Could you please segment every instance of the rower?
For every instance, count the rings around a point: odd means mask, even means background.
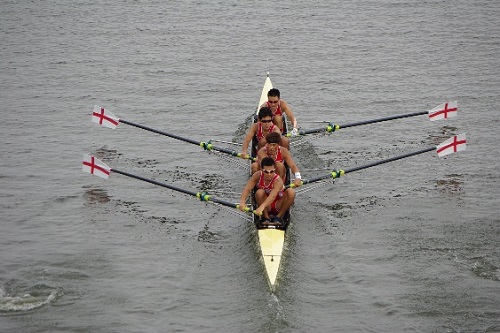
[[[272,112],[273,122],[276,126],[278,126],[282,134],[287,134],[283,133],[284,129],[283,120],[283,112],[293,125],[292,136],[298,136],[298,129],[297,120],[294,115],[290,107],[286,101],[280,98],[280,92],[277,88],[273,88],[269,90],[267,96],[269,100],[260,106],[270,108]]]
[[[253,189],[256,188],[255,197],[258,206],[254,213],[262,217],[260,222],[262,226],[277,225],[283,225],[283,217],[286,212],[294,202],[295,196],[295,191],[291,188],[285,188],[283,181],[280,176],[276,173],[276,163],[271,157],[264,157],[261,162],[261,170],[254,173],[248,181],[241,194],[239,208],[244,211],[246,204],[246,199]]]
[[[271,109],[267,107],[264,107],[259,110],[258,115],[258,121],[251,125],[243,141],[242,146],[242,157],[245,158],[248,156],[247,151],[251,141],[255,137],[258,143],[257,149],[259,149],[266,144],[265,136],[270,133],[275,132],[281,136],[280,130],[277,126],[273,124],[272,119],[272,113]],[[280,144],[288,148],[289,146],[289,140],[285,137],[281,137]]]
[[[278,133],[274,132],[266,135],[266,145],[260,149],[257,153],[257,161],[252,163],[251,170],[252,174],[260,169],[259,162],[263,160],[266,157],[272,157],[276,164],[276,171],[285,183],[287,182],[286,175],[286,170],[285,163],[290,168],[292,172],[295,176],[294,183],[295,187],[301,186],[301,177],[300,172],[298,167],[294,161],[289,150],[279,145],[282,136]]]

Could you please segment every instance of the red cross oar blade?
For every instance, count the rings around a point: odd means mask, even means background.
[[[458,102],[456,101],[452,101],[454,102],[450,102],[444,103],[428,111],[429,118],[432,122],[433,121],[444,119],[447,119],[451,117],[457,116],[458,110]]]
[[[467,134],[464,133],[457,135],[445,141],[435,148],[439,157],[445,156],[456,152],[465,150],[466,148],[466,135]]]
[[[119,118],[117,117],[107,109],[95,105],[94,108],[92,115],[92,122],[96,123],[102,126],[114,129],[118,126],[119,122]]]
[[[84,154],[83,164],[82,171],[88,173],[107,179],[108,178],[111,171],[111,168],[93,156]]]

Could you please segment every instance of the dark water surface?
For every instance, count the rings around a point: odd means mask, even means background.
[[[1,131],[0,332],[500,332],[500,154],[498,148],[500,73],[500,5],[495,1],[317,1],[313,3],[284,1],[274,5],[265,1],[13,1],[0,3],[0,79]],[[342,124],[392,115],[427,110],[446,101],[459,100],[459,117],[432,123],[420,117],[345,129],[292,148],[304,178],[312,177],[336,168],[347,168],[439,144],[454,134],[467,132],[468,150],[442,159],[429,153],[349,174],[331,183],[298,194],[277,293],[269,293],[250,217],[162,188],[113,173],[107,181],[80,172],[83,153],[94,154],[112,167],[192,190],[209,190],[213,195],[235,203],[248,176],[247,162],[219,157],[192,145],[124,125],[115,130],[101,128],[89,121],[94,104],[106,107],[121,118],[200,141],[219,140],[241,142],[251,112],[255,110],[267,70],[295,112],[303,129],[319,127],[318,120]]]

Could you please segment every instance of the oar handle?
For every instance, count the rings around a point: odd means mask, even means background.
[[[250,207],[246,206],[245,206],[243,210],[245,212],[250,212],[252,211]],[[240,205],[238,204],[236,204],[235,208],[240,209]]]
[[[243,155],[241,152],[236,152],[236,151],[223,148],[214,146],[210,144],[209,144],[208,148],[205,149],[210,150],[216,150],[220,152],[225,153],[232,156],[250,160],[254,163],[257,159],[248,155],[244,156]]]
[[[259,215],[256,210],[252,210],[250,207],[246,206],[245,205],[244,211],[246,212],[250,212],[255,215],[260,217],[261,215],[262,217],[262,211]],[[236,205],[236,208],[240,209],[240,205]]]
[[[328,174],[316,177],[309,179],[304,179],[301,181],[301,185],[304,185],[316,182],[322,180],[326,179],[331,178],[333,179],[338,178],[346,173],[346,171],[342,170],[333,170]],[[284,187],[288,188],[294,188],[296,187],[294,183],[288,185]]]
[[[325,132],[333,132],[339,129],[340,129],[339,125],[335,125],[331,123],[330,122],[328,126],[314,129],[306,130],[300,130],[298,131],[298,135],[301,136],[309,134]],[[292,137],[295,136],[291,133],[288,133],[284,136],[288,137]]]

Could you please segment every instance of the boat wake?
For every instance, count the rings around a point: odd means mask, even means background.
[[[0,314],[16,313],[30,311],[44,306],[53,302],[63,295],[63,291],[53,291],[46,295],[32,295],[28,293],[21,296],[10,296],[0,287]]]
[[[287,326],[287,322],[285,316],[285,309],[284,309],[275,293],[270,293],[271,298],[269,301],[269,307],[273,309],[275,312],[275,316],[273,319],[274,325],[277,325],[277,327],[283,327]]]

